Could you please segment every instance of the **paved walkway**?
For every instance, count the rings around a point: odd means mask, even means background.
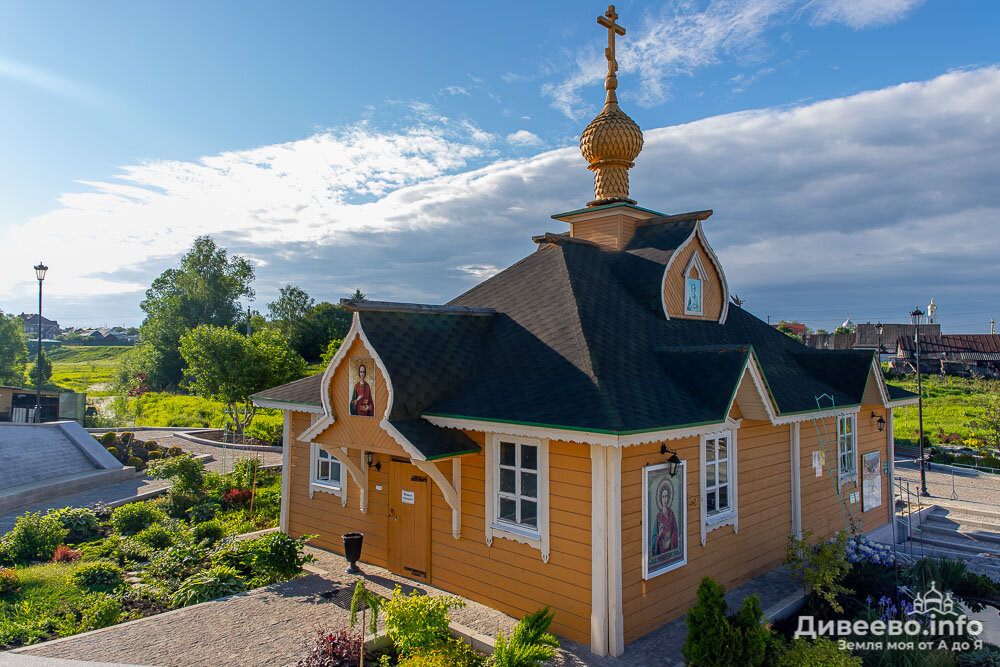
[[[349,611],[330,600],[330,593],[336,591],[348,602],[357,576],[345,574],[346,561],[335,554],[311,548],[307,549],[318,559],[310,567],[313,573],[296,580],[89,633],[19,649],[17,655],[155,665],[292,665],[305,654],[318,632],[348,626]],[[684,619],[680,619],[629,645],[624,657],[604,659],[591,654],[589,647],[564,639],[556,658],[548,664],[559,667],[598,666],[675,665],[681,662],[680,648],[686,633]],[[799,596],[800,590],[780,568],[726,594],[731,609],[735,609],[746,595],[758,593],[766,613],[787,605]],[[452,621],[494,638],[499,629],[509,634],[516,620],[480,603],[468,601],[466,608],[451,611]],[[437,588],[409,580],[372,565],[362,565],[367,587],[386,597],[398,583],[407,592],[415,588],[432,595],[447,594]]]
[[[136,497],[137,495],[168,488],[171,482],[165,480],[158,480],[144,476],[138,478],[52,499],[6,514],[0,515],[0,535],[10,530],[14,525],[18,517],[27,512],[42,511],[70,506],[87,507],[99,502],[108,503]],[[262,453],[242,450],[225,449],[221,445],[217,446],[195,443],[176,436],[173,431],[150,431],[136,431],[139,440],[155,440],[165,448],[175,445],[182,447],[185,452],[210,455],[214,458],[205,464],[206,469],[217,472],[230,471],[236,460],[249,457],[263,458],[264,465],[281,465],[281,453],[266,452]]]
[[[970,508],[974,508],[974,503],[985,509],[1000,509],[1000,476],[991,474],[940,465],[932,463],[926,473],[928,490],[931,496],[926,499],[925,504],[935,504],[936,500],[956,501],[960,503],[967,503]],[[896,459],[895,472],[897,478],[910,482],[911,489],[915,494],[919,489],[920,477],[919,464],[912,461]]]

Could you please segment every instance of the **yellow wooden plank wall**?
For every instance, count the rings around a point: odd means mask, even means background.
[[[837,531],[845,529],[845,523],[836,496],[834,481],[830,479],[828,467],[823,468],[821,477],[817,477],[812,466],[812,452],[821,450],[817,430],[812,421],[806,421],[801,424],[800,458],[801,464],[802,521],[803,532],[809,531],[825,539],[833,536]],[[879,451],[883,465],[887,460],[887,432],[879,432],[876,423],[878,414],[886,419],[886,410],[879,406],[864,406],[856,418],[857,438],[859,454],[857,464],[860,475],[862,467],[862,454]],[[862,529],[867,532],[888,522],[888,505],[891,501],[892,495],[887,474],[882,476],[882,503],[879,507],[861,512]],[[835,443],[836,425],[834,418],[826,418],[825,422],[827,431]],[[832,445],[828,450],[828,466],[837,464],[829,458],[835,456],[836,448]],[[862,497],[861,476],[857,488],[859,503]],[[844,485],[843,489],[846,494],[850,485]],[[827,437],[821,424],[820,433]],[[873,411],[877,414],[876,418],[869,417]]]
[[[702,577],[711,576],[730,589],[781,564],[791,526],[790,487],[790,444],[788,427],[744,420],[737,435],[738,495],[739,524],[737,533],[731,525],[708,532],[704,548],[700,539],[700,514],[699,437],[668,442],[687,463],[687,516],[688,564],[646,581],[642,580],[642,467],[663,462],[659,443],[623,449],[622,470],[622,558],[624,634],[626,642],[631,642],[682,615],[695,601],[695,593]]]
[[[664,288],[664,296],[668,313],[670,318],[716,320],[720,317],[724,301],[729,296],[723,294],[721,281],[700,240],[696,237],[673,261],[667,276]],[[684,271],[691,257],[696,251],[699,255],[702,263],[708,275],[701,277],[703,284],[703,316],[684,315]]]
[[[297,537],[304,534],[318,534],[311,544],[343,555],[342,534],[361,530],[365,535],[361,562],[387,567],[388,463],[390,457],[377,453],[374,460],[382,462],[382,471],[369,469],[369,497],[367,514],[362,514],[359,507],[360,499],[358,486],[348,472],[344,472],[347,489],[347,505],[341,506],[341,497],[318,491],[309,499],[310,461],[310,444],[293,439],[310,426],[309,414],[292,412],[292,449],[290,479],[289,533]],[[360,450],[352,449],[348,452],[355,462],[361,464]],[[382,491],[376,490],[376,485],[381,485]]]
[[[485,455],[481,453],[462,457],[462,521],[461,540],[452,536],[452,512],[435,484],[432,490],[431,584],[496,608],[516,618],[550,604],[556,614],[551,628],[554,633],[585,644],[589,643],[591,592],[590,496],[591,492],[589,446],[552,440],[549,447],[551,556],[548,563],[542,562],[540,550],[495,535],[492,546],[485,543]],[[451,462],[441,462],[439,466],[446,478],[451,480]],[[480,446],[484,446],[484,433],[466,431]]]

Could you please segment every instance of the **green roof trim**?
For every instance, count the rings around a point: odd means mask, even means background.
[[[563,213],[555,214],[550,216],[552,219],[561,220],[562,218],[588,212],[598,211],[621,207],[627,207],[635,210],[653,214],[662,217],[666,215],[663,213],[624,202],[616,202],[611,204],[606,205],[580,209]]]
[[[662,431],[673,431],[714,424],[725,424],[725,417],[721,420],[710,420],[696,423],[684,424],[665,428],[657,427],[636,430],[620,431],[539,423],[500,419],[484,418],[459,415],[430,413],[426,412],[420,416],[425,417],[433,417],[448,418],[481,422],[506,424],[547,428],[571,431],[603,434],[617,436],[623,436]]]
[[[434,461],[447,459],[469,454],[479,453],[482,449],[478,448],[473,449],[431,456],[426,457],[425,461]]]

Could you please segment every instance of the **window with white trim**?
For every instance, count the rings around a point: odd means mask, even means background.
[[[732,512],[732,494],[730,481],[732,477],[729,435],[725,434],[706,438],[704,442],[705,456],[705,485],[706,509],[709,519]]]
[[[316,490],[339,495],[343,495],[343,466],[339,460],[322,448],[319,444],[314,442],[311,446],[310,498]]]
[[[855,415],[843,415],[837,417],[837,438],[838,454],[839,476],[841,480],[847,480],[856,475],[856,461],[857,455],[855,435]]]
[[[700,452],[701,520],[701,541],[705,545],[708,532],[724,526],[733,525],[734,531],[738,531],[737,446],[735,429],[702,436]]]
[[[538,531],[538,444],[522,442],[512,439],[499,438],[497,465],[498,482],[496,497],[496,518],[498,522],[531,531]]]
[[[548,562],[550,545],[549,532],[549,463],[548,440],[489,433],[485,450],[486,475],[485,496],[485,542],[491,547],[496,536],[530,545],[540,550],[543,562]]]

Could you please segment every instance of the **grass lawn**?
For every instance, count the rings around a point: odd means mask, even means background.
[[[66,390],[76,392],[84,392],[91,396],[105,396],[110,395],[108,384],[112,379],[120,356],[131,348],[126,346],[63,346],[55,350],[46,353],[53,366],[52,383]]]
[[[33,643],[54,634],[62,634],[58,627],[60,621],[84,604],[85,593],[78,588],[68,584],[67,579],[82,563],[46,563],[16,569],[20,589],[16,594],[0,596],[0,646],[18,643]]]
[[[945,434],[958,433],[964,440],[971,434],[967,425],[970,411],[974,411],[983,396],[1000,391],[1000,381],[933,375],[924,375],[923,379],[924,403],[923,409],[924,431],[932,444],[942,444],[938,432],[939,426]],[[901,444],[917,445],[918,441],[918,409],[916,405],[894,410],[896,441]],[[905,379],[891,380],[887,383],[915,392],[917,388],[916,378],[912,376]]]
[[[176,427],[197,426],[216,428],[221,426],[225,405],[220,402],[194,395],[180,395],[158,392],[151,392],[144,395],[140,401],[130,399],[130,414],[134,412],[138,404],[139,414],[136,420],[136,426],[172,426]],[[280,439],[282,428],[282,416],[279,410],[259,409],[247,432],[248,435],[266,440]]]

